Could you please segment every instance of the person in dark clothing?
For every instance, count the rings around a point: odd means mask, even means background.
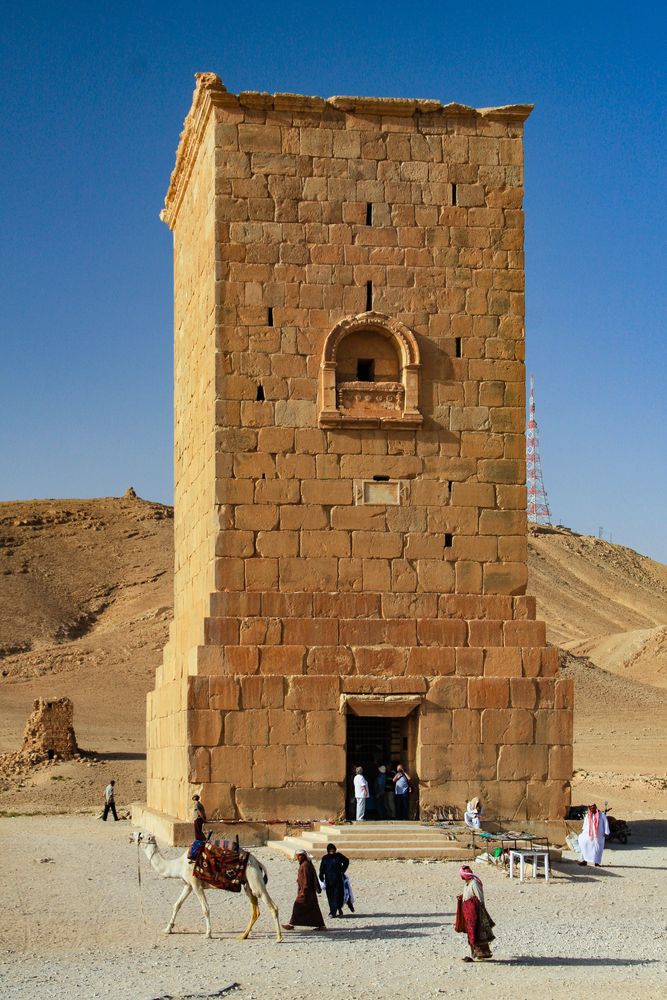
[[[343,877],[349,865],[349,859],[337,850],[333,843],[328,843],[327,852],[321,860],[319,876],[321,882],[324,882],[331,917],[343,916],[343,909],[345,890]]]
[[[295,854],[299,865],[297,880],[298,891],[289,923],[281,925],[288,930],[292,930],[296,926],[302,926],[311,927],[318,931],[327,931],[316,896],[321,890],[316,871],[306,852],[300,851]]]
[[[199,795],[194,795],[192,799],[194,803],[194,834],[195,840],[203,841],[206,839],[203,830],[203,825],[207,818],[205,810]]]
[[[374,793],[378,820],[382,821],[386,819],[385,799],[387,786],[387,769],[385,765],[381,765],[375,778],[374,787]]]

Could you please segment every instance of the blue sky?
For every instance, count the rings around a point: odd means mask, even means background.
[[[0,50],[4,72],[0,86],[3,131],[0,202],[2,461],[0,498],[118,495],[131,483],[146,498],[172,501],[171,236],[158,218],[197,70],[215,70],[229,89],[429,97],[481,106],[525,102],[537,104],[526,129],[527,360],[535,378],[544,475],[554,519],[580,531],[607,536],[667,562],[665,442],[665,230],[665,44],[667,17],[663,4],[567,3],[412,3],[205,3],[37,3],[5,9]]]

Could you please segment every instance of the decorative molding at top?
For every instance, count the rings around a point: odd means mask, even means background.
[[[533,109],[533,104],[520,104],[478,109],[458,103],[444,104],[438,100],[339,96],[327,98],[294,94],[245,91],[236,95],[227,91],[217,73],[195,73],[196,84],[191,107],[185,120],[176,155],[176,161],[160,217],[172,230],[206,129],[212,108],[217,107],[238,111],[245,109],[283,112],[290,111],[320,115],[328,108],[339,112],[372,116],[411,117],[415,115],[425,115],[445,121],[453,118],[489,120],[516,124],[525,122]]]

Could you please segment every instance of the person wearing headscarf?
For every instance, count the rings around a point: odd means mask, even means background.
[[[592,804],[588,808],[583,824],[582,832],[579,836],[578,841],[582,859],[578,864],[585,866],[590,863],[600,868],[606,838],[610,831],[608,821],[605,813],[597,808],[596,804]]]
[[[327,931],[318,902],[317,895],[321,890],[316,871],[306,851],[298,851],[295,858],[299,864],[297,879],[297,885],[298,889],[289,923],[282,925],[285,930],[292,930],[296,926],[310,927],[318,931]]]
[[[349,859],[337,850],[333,843],[328,843],[327,852],[321,860],[319,875],[320,881],[324,883],[331,917],[343,916],[343,907],[345,900],[345,890],[344,875],[349,865]]]
[[[479,797],[474,797],[467,803],[464,817],[464,821],[467,826],[472,829],[481,829],[481,816],[483,812],[483,808]]]
[[[468,865],[462,865],[459,870],[459,874],[464,882],[463,894],[459,896],[463,926],[459,928],[466,933],[472,956],[464,958],[464,961],[478,961],[493,958],[488,943],[494,939],[493,929],[494,924],[485,907],[483,884],[480,878],[475,875]]]

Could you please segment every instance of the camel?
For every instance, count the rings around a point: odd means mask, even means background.
[[[155,837],[151,834],[135,832],[130,836],[130,842],[142,846],[153,868],[161,878],[180,879],[185,885],[174,906],[170,920],[165,930],[166,935],[171,933],[180,907],[193,891],[200,904],[204,917],[206,926],[205,937],[211,938],[210,910],[205,892],[210,886],[194,876],[194,866],[187,861],[187,851],[176,858],[169,860],[163,858],[159,851]],[[265,867],[250,853],[248,860],[244,888],[251,905],[250,919],[247,927],[240,936],[241,941],[247,939],[253,927],[260,915],[259,900],[263,899],[270,910],[276,927],[276,940],[279,944],[283,939],[278,910],[266,887],[268,877]]]

